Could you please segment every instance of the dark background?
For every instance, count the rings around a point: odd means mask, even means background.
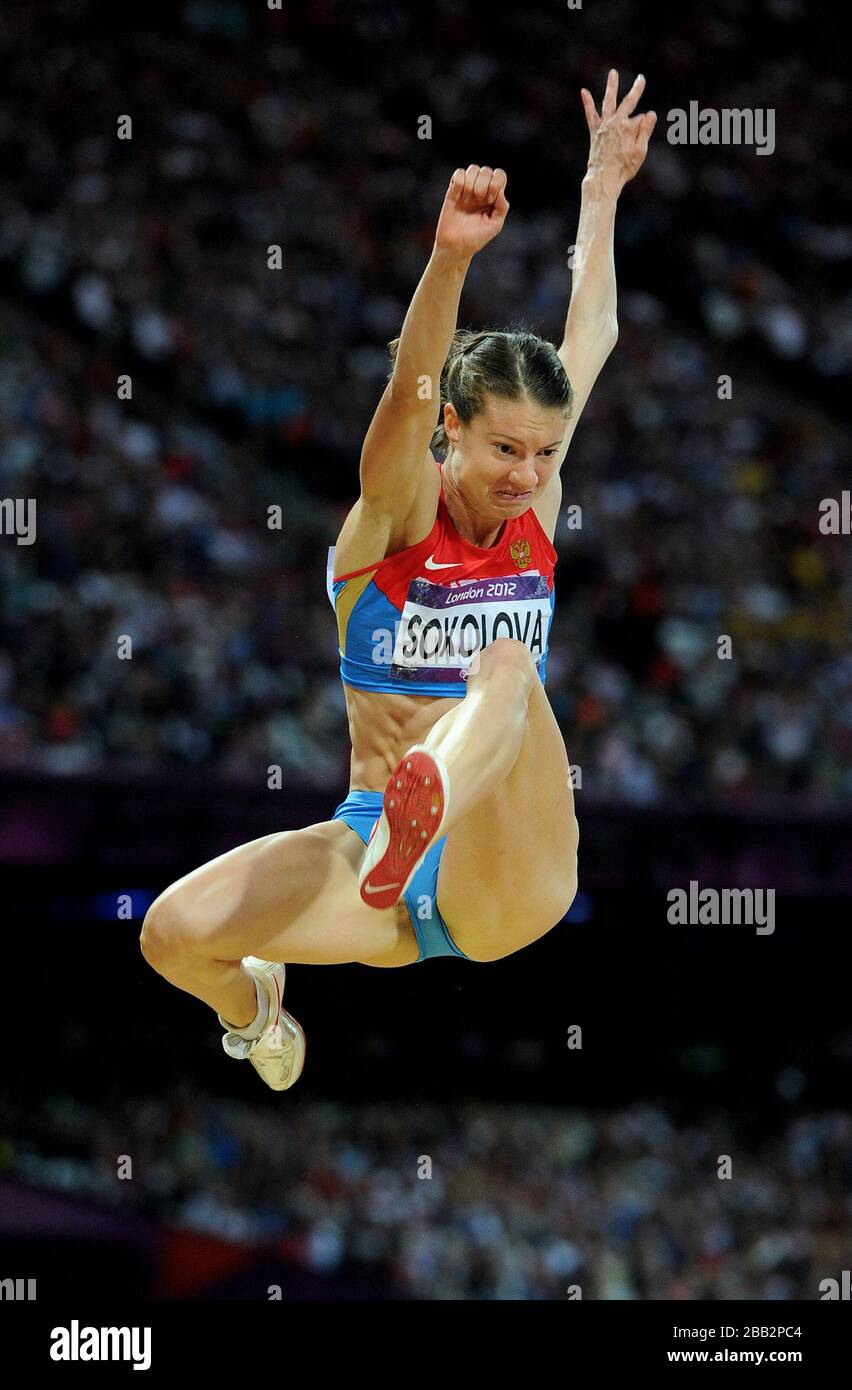
[[[265,1298],[270,1283],[292,1298],[554,1299],[579,1282],[585,1298],[810,1299],[850,1261],[852,1025],[848,1016],[852,703],[850,538],[819,533],[819,502],[849,486],[850,251],[849,90],[833,28],[797,3],[595,7],[305,3],[272,13],[259,4],[195,2],[171,10],[72,3],[0,20],[0,494],[38,499],[37,544],[0,537],[0,833],[5,929],[4,1074],[0,1100],[0,1277],[38,1277],[40,1297],[73,1285],[96,1297]],[[154,975],[137,950],[145,908],[174,878],[251,837],[327,819],[347,790],[348,748],[324,558],[356,493],[358,454],[452,169],[473,161],[506,167],[512,208],[505,232],[468,275],[459,324],[502,327],[521,321],[560,341],[587,142],[578,87],[600,98],[609,66],[621,70],[621,94],[641,69],[658,123],[646,165],[618,203],[619,344],[598,381],[565,465],[565,500],[583,505],[583,531],[561,531],[548,689],[571,759],[580,766],[581,890],[568,919],[532,947],[492,966],[440,960],[414,970],[291,968],[290,1006],[308,1034],[307,1067],[294,1092],[278,1097],[224,1058],[212,1012]],[[665,894],[693,878],[705,886],[775,888],[777,929],[669,926]],[[666,111],[700,106],[774,108],[776,149],[668,146]],[[265,790],[269,764],[285,769],[285,791]],[[132,373],[133,402],[116,401],[115,379]],[[120,633],[134,636],[133,662],[115,660]],[[283,245],[284,271],[266,270],[268,244]],[[114,138],[121,113],[134,116],[133,142]],[[734,661],[717,660],[718,634],[732,634]],[[132,895],[133,920],[116,920],[117,894]],[[283,531],[265,527],[270,504],[284,508]],[[733,1181],[718,1181],[718,1155],[732,1155]],[[732,375],[733,400],[717,400],[719,374]],[[415,138],[421,114],[433,116],[433,140]],[[120,1154],[133,1158],[133,1180],[115,1178]],[[422,1154],[433,1157],[433,1182],[417,1180]],[[583,1050],[567,1049],[567,1029],[580,1024]]]

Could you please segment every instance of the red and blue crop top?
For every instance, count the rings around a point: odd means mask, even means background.
[[[441,487],[435,524],[426,539],[372,565],[334,578],[334,546],[328,550],[327,590],[338,624],[341,679],[345,684],[360,690],[457,697],[465,695],[467,671],[474,654],[501,636],[522,640],[530,649],[543,683],[555,599],[554,574],[557,554],[532,508],[506,522],[501,537],[491,548],[480,548],[460,536],[452,523]]]

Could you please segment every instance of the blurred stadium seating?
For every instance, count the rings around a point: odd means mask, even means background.
[[[19,1274],[142,1297],[262,1297],[275,1281],[293,1298],[556,1299],[574,1282],[596,1299],[811,1299],[848,1257],[852,1227],[850,1039],[834,1025],[846,1006],[852,774],[852,552],[848,536],[821,534],[819,503],[849,487],[848,379],[852,361],[850,86],[835,28],[799,0],[651,8],[623,0],[585,6],[495,6],[479,0],[305,0],[276,12],[247,0],[183,0],[167,14],[99,0],[64,0],[0,13],[0,496],[37,499],[37,544],[0,537],[0,853],[6,879],[8,1073],[0,1090],[0,1237]],[[565,503],[582,506],[582,530],[560,526],[548,691],[581,780],[581,894],[568,921],[537,946],[491,968],[432,962],[422,972],[292,971],[313,1053],[298,1092],[273,1100],[222,1057],[212,1016],[143,966],[136,941],[143,906],[174,876],[255,834],[326,818],[347,788],[349,747],[324,558],[356,494],[359,452],[452,170],[473,160],[506,167],[512,208],[504,234],[472,265],[461,306],[464,326],[526,327],[560,340],[587,142],[578,88],[599,92],[612,63],[628,82],[641,68],[660,119],[645,168],[622,196],[617,223],[620,340],[595,389],[564,466]],[[661,907],[668,884],[712,876],[777,886],[783,907],[773,939],[672,932]],[[776,151],[668,145],[665,112],[689,104],[775,109]],[[48,954],[56,983],[47,1024],[32,1026],[32,951]],[[568,1074],[554,1059],[577,1018],[588,1042]],[[136,919],[118,924],[103,902],[132,889]],[[103,1008],[128,1000],[118,1043]],[[715,1178],[721,1153],[734,1153],[735,1182]],[[284,768],[286,792],[267,791],[268,765]],[[114,1177],[121,1153],[134,1156],[133,1182]],[[133,636],[133,661],[116,660],[119,635]],[[115,137],[122,114],[133,116],[133,141]],[[422,1153],[435,1160],[431,1182],[416,1177]],[[267,269],[269,245],[282,246],[283,270]],[[716,657],[721,633],[733,637],[732,660]]]
[[[511,83],[483,46],[474,3],[289,5],[284,15],[204,2],[183,6],[170,29],[145,31],[96,3],[71,5],[49,28],[21,9],[4,19],[3,150],[15,177],[2,189],[0,488],[38,498],[39,544],[3,549],[0,755],[6,765],[67,770],[209,765],[258,775],[272,761],[311,784],[337,789],[346,772],[346,716],[335,668],[335,628],[322,583],[325,551],[356,492],[358,453],[388,367],[384,343],[397,332],[426,259],[447,175],[469,157],[506,164],[514,203],[504,235],[471,267],[462,319],[501,328],[521,318],[558,341],[571,288],[568,267],[587,141],[577,90],[603,70],[610,6],[573,16],[489,9],[489,49],[511,57]],[[716,16],[643,15],[651,103],[663,110],[697,92],[712,103],[724,66],[726,100],[774,106],[781,137],[771,158],[744,147],[686,149],[667,144],[662,120],[640,179],[624,193],[619,213],[620,341],[595,390],[566,464],[565,500],[583,506],[583,530],[562,529],[549,692],[589,792],[648,805],[677,790],[746,803],[775,792],[830,806],[850,796],[852,560],[844,538],[819,534],[819,500],[840,494],[851,440],[827,413],[852,365],[852,302],[844,270],[852,245],[847,174],[835,160],[848,133],[847,87],[828,70],[812,82],[820,40],[810,25],[811,61],[795,51],[802,6],[768,5],[752,61],[750,6],[730,3]],[[433,140],[416,139],[416,111],[433,104]],[[118,634],[134,635],[134,663],[115,660]],[[118,114],[134,116],[133,141],[116,139]],[[133,402],[115,397],[120,374],[133,375]],[[266,247],[281,244],[284,270],[268,271]],[[617,6],[624,32],[635,32],[636,6]],[[732,661],[717,659],[718,634],[734,637]],[[286,510],[283,530],[267,529],[268,506]],[[733,376],[733,400],[716,398],[721,373]]]

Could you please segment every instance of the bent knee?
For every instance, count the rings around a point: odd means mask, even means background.
[[[508,936],[517,931],[520,924],[530,933],[531,939],[536,939],[547,932],[565,917],[574,901],[577,891],[577,874],[568,875],[548,886],[540,885],[525,898],[522,909],[504,918],[502,913],[496,914],[491,926],[496,935]]]
[[[514,638],[500,637],[490,643],[476,655],[470,669],[473,675],[486,674],[495,670],[508,668],[520,672],[530,679],[537,674],[537,668],[530,650],[524,642]]]
[[[145,917],[140,935],[140,949],[145,961],[160,973],[164,967],[173,966],[180,958],[190,955],[198,945],[198,929],[187,912],[177,892],[168,889],[150,905]]]

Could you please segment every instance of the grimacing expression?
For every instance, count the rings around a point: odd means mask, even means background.
[[[532,504],[553,476],[567,426],[567,414],[559,407],[541,407],[527,398],[511,401],[488,395],[481,411],[467,424],[462,423],[451,404],[445,407],[445,430],[454,447],[453,474],[460,489],[478,509],[486,507],[500,514],[520,514]]]

